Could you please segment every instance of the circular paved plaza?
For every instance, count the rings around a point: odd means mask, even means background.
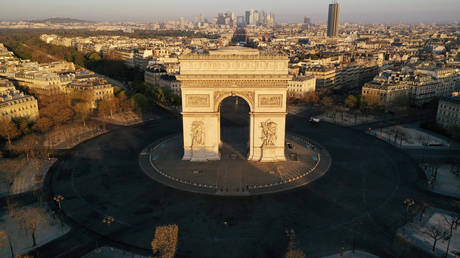
[[[154,141],[176,134],[181,130],[177,119],[162,119],[139,126],[118,129],[78,145],[66,156],[60,159],[51,169],[47,179],[47,192],[51,197],[60,193],[65,199],[61,203],[64,219],[74,227],[83,227],[107,240],[146,254],[151,254],[151,242],[154,237],[156,228],[166,225],[178,225],[178,243],[176,255],[182,257],[279,257],[285,254],[288,244],[287,230],[295,232],[296,246],[301,249],[311,258],[339,252],[340,248],[351,249],[352,245],[382,256],[390,256],[395,230],[403,224],[404,199],[426,200],[431,198],[417,188],[416,184],[420,178],[420,172],[415,163],[404,152],[361,132],[324,123],[317,126],[310,125],[302,118],[288,117],[287,124],[288,133],[298,134],[319,143],[327,149],[332,159],[331,167],[325,175],[306,185],[289,191],[264,195],[235,197],[200,194],[177,190],[157,182],[145,174],[139,166],[139,154]],[[104,223],[108,217],[113,218],[113,224]]]
[[[183,150],[182,135],[175,135],[156,142],[143,149],[139,157],[139,165],[148,176],[161,183],[180,190],[206,194],[232,196],[257,195],[285,191],[300,187],[312,182],[325,174],[330,167],[331,161],[329,153],[317,143],[313,143],[305,137],[297,136],[288,136],[286,150],[287,161],[273,162],[259,162],[247,161],[245,156],[231,146],[225,143],[220,147],[221,160],[204,162],[192,162],[182,160]]]

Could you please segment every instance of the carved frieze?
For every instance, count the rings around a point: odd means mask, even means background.
[[[254,92],[252,91],[218,91],[214,92],[214,102],[216,105],[216,111],[219,104],[220,106],[221,101],[227,97],[230,96],[238,96],[248,101],[249,106],[252,107],[254,106]]]
[[[260,94],[262,95],[258,95],[258,106],[261,107],[282,107],[283,99],[283,95],[281,94]]]
[[[287,81],[273,80],[274,81],[263,80],[257,81],[259,80],[195,80],[191,81],[185,81],[181,82],[181,88],[287,88]]]
[[[210,105],[210,95],[206,94],[188,94],[184,97],[186,97],[186,106],[189,107],[209,107]]]

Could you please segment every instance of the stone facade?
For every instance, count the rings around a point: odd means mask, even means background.
[[[437,114],[436,121],[440,126],[444,127],[455,126],[460,127],[460,96],[455,97],[443,98],[439,101]]]
[[[313,76],[294,76],[288,83],[288,96],[291,97],[295,97],[299,98],[303,97],[306,93],[310,92],[314,92],[316,88],[316,78]]]
[[[0,119],[13,119],[24,118],[30,120],[36,120],[39,115],[38,104],[36,99],[32,96],[26,95],[19,91],[15,89],[14,85],[6,79],[0,79]]]
[[[181,81],[183,112],[184,160],[199,161],[216,160],[220,159],[219,148],[221,143],[220,128],[220,103],[229,96],[239,96],[247,102],[250,108],[250,115],[249,160],[258,161],[276,161],[285,160],[285,129],[287,82],[292,78],[288,74],[288,58],[283,56],[273,56],[260,54],[258,50],[239,47],[230,47],[210,52],[204,55],[188,55],[182,56],[180,66],[181,73],[177,78]]]
[[[395,104],[400,104],[407,103],[409,98],[410,90],[410,85],[404,82],[396,83],[389,83],[377,81],[373,81],[365,84],[362,88],[362,95],[364,99],[368,104],[373,105],[378,105],[382,106],[389,107]]]

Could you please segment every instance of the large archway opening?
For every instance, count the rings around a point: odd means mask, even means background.
[[[250,110],[250,106],[243,98],[236,96],[231,96],[226,98],[221,102],[219,112],[220,110],[220,130],[221,142],[219,150],[221,155],[221,159],[247,159],[249,152],[249,139],[250,129],[249,124],[250,118],[249,114]]]

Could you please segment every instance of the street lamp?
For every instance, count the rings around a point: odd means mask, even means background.
[[[64,197],[60,194],[55,196],[54,195],[53,200],[57,202],[58,204],[59,209],[61,209],[61,201],[65,200],[64,199]]]
[[[108,224],[109,225],[115,221],[115,220],[114,218],[110,216],[105,216],[107,217],[104,217],[102,221],[104,224]]]
[[[415,205],[415,201],[412,199],[405,199],[404,202],[403,202],[406,207],[406,221],[407,221],[409,213],[409,209],[413,206]]]

